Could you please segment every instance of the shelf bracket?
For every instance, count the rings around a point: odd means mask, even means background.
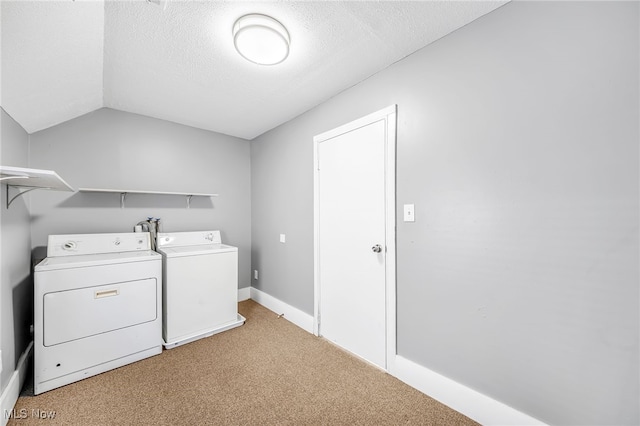
[[[6,207],[8,210],[10,206],[13,201],[19,197],[29,192],[39,189],[47,189],[49,188],[31,187],[22,191],[19,190],[17,186],[11,185],[7,185],[7,198]],[[9,193],[9,188],[16,188],[18,192],[14,196],[10,198]]]
[[[187,195],[186,198],[186,206],[188,210],[190,207],[190,205],[191,199],[193,195]]]
[[[123,210],[125,206],[125,201],[127,194],[126,192],[122,192],[120,195],[120,206]]]

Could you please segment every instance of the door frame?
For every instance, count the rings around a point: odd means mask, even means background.
[[[314,196],[314,307],[313,330],[314,335],[320,336],[321,323],[320,314],[320,279],[319,256],[320,251],[319,230],[319,160],[318,151],[320,143],[332,138],[382,120],[385,122],[385,230],[386,247],[385,268],[385,308],[386,312],[385,337],[386,346],[385,351],[385,371],[391,371],[394,363],[396,353],[396,138],[396,127],[397,105],[393,104],[385,108],[318,135],[313,138]]]

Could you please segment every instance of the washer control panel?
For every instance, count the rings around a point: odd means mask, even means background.
[[[212,230],[210,231],[178,232],[172,233],[159,233],[157,239],[157,244],[158,248],[166,247],[189,246],[212,244],[222,244],[220,230]]]
[[[92,234],[50,235],[48,239],[47,256],[54,257],[93,254],[113,253],[134,251],[151,249],[150,240],[150,234],[147,232],[137,233]]]

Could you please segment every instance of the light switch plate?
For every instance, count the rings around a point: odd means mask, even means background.
[[[415,208],[414,204],[404,204],[404,222],[415,222]]]
[[[285,234],[280,234],[279,240],[281,243],[285,243],[286,242],[286,238]]]

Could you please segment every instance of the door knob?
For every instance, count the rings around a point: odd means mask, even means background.
[[[380,244],[376,244],[376,245],[372,247],[372,251],[376,253],[380,253],[382,250],[382,248]]]

